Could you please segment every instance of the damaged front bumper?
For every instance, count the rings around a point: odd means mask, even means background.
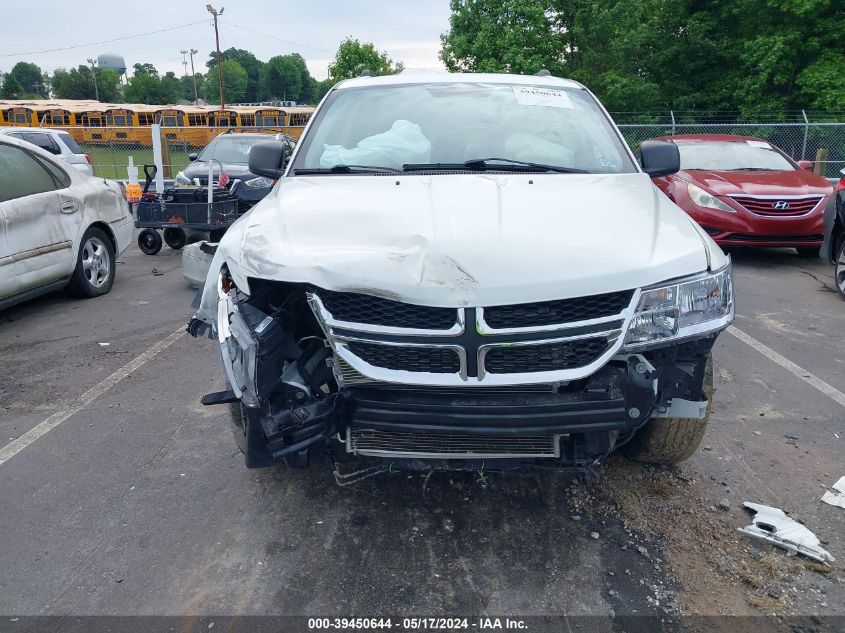
[[[307,465],[312,449],[330,447],[351,454],[385,458],[395,462],[423,460],[459,460],[464,463],[538,462],[584,467],[625,443],[652,417],[704,418],[708,401],[702,391],[705,365],[717,331],[630,352],[622,348],[622,341],[640,297],[639,291],[625,295],[610,313],[590,320],[543,327],[538,335],[518,326],[509,331],[488,327],[485,318],[472,309],[458,310],[454,324],[441,320],[436,344],[426,337],[430,331],[362,322],[395,319],[397,314],[375,310],[396,307],[375,298],[358,324],[335,317],[346,308],[335,300],[334,315],[309,287],[250,279],[250,296],[240,292],[225,272],[218,280],[218,314],[211,333],[218,342],[231,391],[205,396],[204,404],[236,403],[235,423],[243,434],[247,466],[265,466],[283,459],[294,465]],[[535,371],[551,362],[574,362],[575,347],[561,350],[560,344],[598,340],[580,366],[554,371]],[[519,371],[508,377],[508,362],[533,363],[531,371]],[[460,348],[453,367],[440,350]],[[360,340],[379,347],[375,352],[348,344]],[[431,325],[436,314],[413,315]],[[197,336],[203,327],[195,320],[188,329]],[[512,338],[529,339],[527,344],[513,345]],[[475,328],[464,327],[468,319],[479,322]],[[391,356],[385,350],[400,350]]]

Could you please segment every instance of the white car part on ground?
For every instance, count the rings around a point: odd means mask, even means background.
[[[821,499],[824,503],[845,509],[845,475],[832,485],[833,492],[829,491],[825,492]]]
[[[186,245],[183,249],[182,258],[183,272],[183,276],[190,285],[196,288],[202,287],[205,282],[212,259],[217,245],[202,241]]]
[[[819,539],[809,529],[790,518],[780,509],[754,503],[746,502],[742,506],[754,513],[752,524],[738,530],[754,538],[767,541],[778,547],[794,553],[800,554],[822,563],[829,563],[835,560],[832,555],[821,547]]]

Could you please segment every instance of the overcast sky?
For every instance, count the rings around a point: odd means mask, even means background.
[[[122,3],[111,0],[87,0],[82,3],[51,0],[45,3],[4,2],[2,11],[4,26],[0,53],[0,71],[7,72],[17,61],[30,61],[51,72],[59,67],[71,68],[107,52],[122,54],[130,70],[134,63],[151,62],[161,73],[171,70],[181,76],[183,70],[181,50],[199,49],[194,61],[197,71],[205,72],[205,62],[214,47],[214,34],[205,0],[146,0],[140,3]],[[325,80],[328,66],[342,38],[350,35],[364,41],[370,41],[397,61],[403,61],[407,67],[427,70],[443,68],[438,58],[439,36],[448,29],[449,0],[227,0],[220,24],[221,50],[231,47],[247,49],[264,61],[275,55],[297,52],[304,57],[313,76]],[[76,47],[85,44],[149,32],[194,22],[200,23],[168,31],[120,41]],[[60,48],[69,50],[25,54],[29,52]],[[220,8],[222,0],[214,0],[216,8]]]

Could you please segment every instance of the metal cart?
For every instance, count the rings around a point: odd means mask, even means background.
[[[209,233],[209,239],[214,242],[218,241],[227,228],[239,217],[238,200],[232,196],[228,190],[222,187],[214,187],[211,192],[211,199],[209,203],[209,187],[168,189],[160,194],[149,192],[149,186],[155,175],[155,166],[144,165],[146,180],[140,202],[135,203],[135,227],[143,229],[138,237],[138,245],[141,251],[149,255],[157,255],[165,242],[170,248],[181,249],[187,243],[188,231],[199,231]]]

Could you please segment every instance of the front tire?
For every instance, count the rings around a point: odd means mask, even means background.
[[[814,247],[800,247],[796,249],[799,257],[806,259],[812,259],[820,257],[820,248]]]
[[[841,297],[845,300],[845,235],[840,240],[835,266],[835,281],[837,289]]]
[[[77,258],[77,262],[69,284],[67,288],[69,293],[74,296],[84,298],[90,298],[100,296],[109,292],[114,282],[116,266],[115,252],[110,239],[102,229],[90,226],[83,236]]]
[[[699,446],[704,436],[711,412],[713,395],[713,368],[712,357],[708,357],[706,364],[702,390],[708,401],[705,417],[701,419],[675,418],[655,418],[648,421],[644,427],[639,430],[631,441],[622,448],[623,455],[634,461],[655,464],[673,464],[681,462],[692,456]]]

